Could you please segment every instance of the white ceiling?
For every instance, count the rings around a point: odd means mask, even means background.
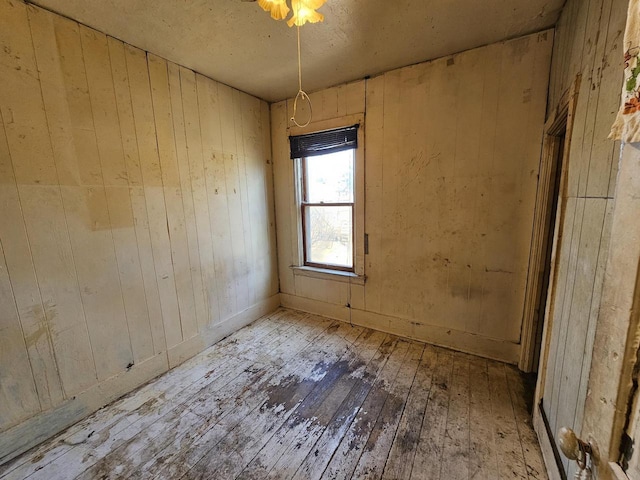
[[[324,23],[308,24],[301,28],[303,73],[303,86],[308,92],[393,69],[540,30],[554,25],[565,0],[329,0],[320,10],[325,16]],[[238,0],[34,0],[40,5],[239,89],[269,101],[276,101],[294,96],[297,91],[296,29],[290,29],[285,22],[276,22],[255,3]]]

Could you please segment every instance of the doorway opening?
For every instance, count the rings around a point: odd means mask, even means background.
[[[539,178],[533,233],[523,320],[522,349],[519,367],[524,372],[538,372],[545,319],[550,290],[555,269],[553,268],[554,240],[560,237],[559,218],[560,196],[562,195],[563,167],[568,151],[567,133],[569,116],[568,102],[561,102],[561,106],[546,124]]]
[[[539,362],[545,313],[551,276],[553,241],[556,224],[561,181],[561,175],[564,157],[564,149],[566,140],[567,128],[566,115],[557,131],[549,133],[552,149],[551,171],[549,177],[549,187],[546,200],[547,208],[545,215],[545,230],[543,236],[541,263],[540,285],[536,292],[535,311],[535,332],[533,364],[535,372]]]
[[[535,390],[539,362],[550,286],[553,273],[553,258],[554,238],[557,234],[558,207],[560,203],[561,188],[567,131],[567,113],[566,109],[546,133],[544,143],[544,156],[541,161],[540,183],[539,183],[533,248],[530,262],[529,281],[527,294],[528,306],[530,310],[530,326],[529,353],[524,369],[521,361],[520,368],[523,372],[525,384],[529,386],[526,399],[529,412],[533,414]]]

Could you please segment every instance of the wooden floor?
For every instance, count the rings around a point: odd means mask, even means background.
[[[282,309],[252,324],[175,369],[107,407],[11,463],[0,467],[0,479],[104,479],[109,478],[264,479],[361,479],[368,478],[403,479],[546,479],[539,449],[526,409],[524,382],[514,367],[302,313]]]

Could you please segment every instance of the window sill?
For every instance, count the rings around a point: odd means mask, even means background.
[[[320,279],[336,281],[346,283],[350,283],[356,285],[364,285],[367,277],[363,275],[358,275],[352,272],[348,272],[305,266],[292,266],[293,274],[297,275]]]

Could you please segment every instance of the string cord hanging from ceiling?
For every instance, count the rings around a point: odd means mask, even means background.
[[[302,88],[301,57],[300,27],[308,22],[313,23],[322,22],[325,16],[315,10],[319,9],[327,0],[290,0],[293,12],[292,17],[286,22],[289,27],[296,25],[297,29],[298,78],[298,84],[299,88],[294,100],[293,115],[290,120],[296,127],[305,127],[309,125],[312,119],[312,103],[310,97]],[[291,9],[287,5],[287,0],[258,0],[258,3],[263,10],[270,12],[272,17],[276,20],[281,20],[285,19]],[[301,123],[297,120],[298,110],[298,102],[304,102],[305,100],[309,106],[309,117],[305,123]]]
[[[296,96],[294,100],[293,115],[290,120],[298,127],[305,127],[309,125],[311,121],[312,117],[312,104],[311,100],[306,92],[302,88],[301,58],[300,28],[299,23],[297,26],[297,43],[298,65],[298,79],[299,89]],[[309,106],[309,116],[305,124],[300,124],[296,119],[298,103],[299,100],[306,100]],[[297,4],[298,9],[301,8]]]

